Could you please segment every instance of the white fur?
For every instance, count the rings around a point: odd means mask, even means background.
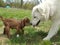
[[[45,21],[49,20],[49,18],[50,16],[53,23],[51,27],[49,33],[48,31],[48,35],[42,40],[50,40],[58,31],[60,23],[60,0],[46,0],[46,1],[34,7],[33,6],[32,15],[32,25],[35,25],[38,21],[37,20]],[[37,18],[34,18],[35,17]]]

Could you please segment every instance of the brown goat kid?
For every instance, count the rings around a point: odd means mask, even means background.
[[[19,34],[20,30],[24,35],[24,29],[23,31],[24,26],[26,26],[30,24],[30,20],[27,18],[25,18],[22,20],[10,19],[2,18],[4,17],[0,16],[0,20],[2,20],[5,27],[4,26],[4,30],[3,34],[5,34],[9,37],[8,38],[10,37],[10,29],[16,29],[17,30],[16,34]]]

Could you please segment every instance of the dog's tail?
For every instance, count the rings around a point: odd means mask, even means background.
[[[4,21],[4,19],[1,15],[0,18],[0,20]]]

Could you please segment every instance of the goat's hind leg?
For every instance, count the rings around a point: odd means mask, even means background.
[[[4,28],[4,31],[3,33],[5,36],[6,32],[6,28]]]
[[[6,34],[9,39],[10,37],[10,29],[7,25],[5,29],[5,34]]]

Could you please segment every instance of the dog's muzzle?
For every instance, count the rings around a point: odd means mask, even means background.
[[[33,25],[34,28],[36,26],[40,23],[40,19],[36,24],[37,25],[34,25],[30,22],[30,25]]]

